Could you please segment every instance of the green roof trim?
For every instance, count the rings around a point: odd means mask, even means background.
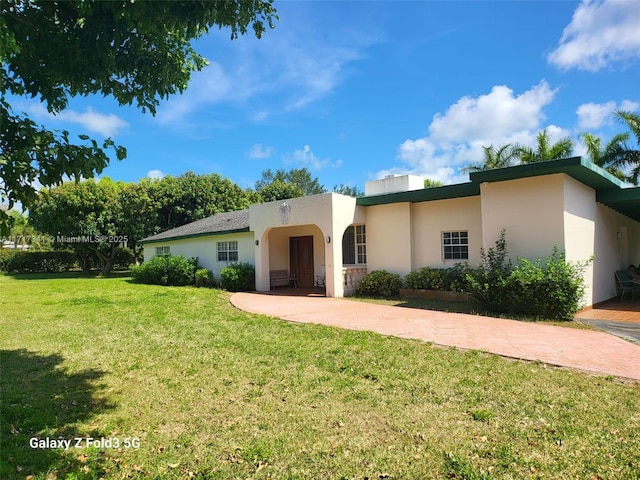
[[[396,203],[408,202],[413,203],[467,197],[480,195],[480,188],[479,184],[469,182],[465,183],[443,186],[403,192],[385,194],[373,196],[362,197],[356,198],[356,204],[360,206],[369,206]]]
[[[625,187],[623,182],[605,170],[586,159],[579,157],[573,157],[564,159],[548,161],[471,173],[470,178],[472,182],[482,183],[487,182],[494,182],[561,173],[566,174],[586,185],[596,190],[616,189]]]
[[[158,239],[144,239],[136,242],[141,245],[143,244],[160,243],[168,243],[177,240],[189,239],[193,238],[209,236],[216,236],[235,233],[249,232],[249,226],[244,228],[222,231],[210,232],[206,232],[198,233],[167,237]]]
[[[571,157],[569,158],[470,173],[471,182],[440,187],[362,197],[355,199],[358,206],[369,206],[407,202],[413,203],[457,198],[480,195],[480,184],[555,174],[565,174],[596,190],[596,201],[640,223],[640,187],[629,188],[620,180],[602,168],[582,157]]]
[[[612,190],[596,191],[596,200],[597,201],[628,217],[640,222],[640,187],[635,187],[631,188],[625,188]]]

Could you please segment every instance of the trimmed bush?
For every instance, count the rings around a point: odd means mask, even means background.
[[[570,320],[579,308],[585,289],[583,273],[591,261],[575,263],[567,262],[564,254],[555,246],[552,254],[543,262],[539,259],[534,262],[520,258],[515,267],[506,258],[506,244],[503,231],[494,248],[490,248],[488,252],[481,251],[482,261],[478,268],[467,275],[472,295],[485,309],[496,312],[503,312],[551,319]]]
[[[20,251],[15,251],[12,255],[3,261],[3,270],[8,273],[53,273],[71,270],[73,268],[77,267],[76,262],[76,258],[73,252],[65,251],[46,251],[42,252]]]
[[[423,267],[418,270],[407,274],[404,279],[404,287],[409,289],[418,290],[441,290],[443,282],[443,269],[436,269],[429,267]]]
[[[1,271],[5,272],[8,264],[17,251],[18,250],[10,249],[0,248],[0,271]]]
[[[468,289],[468,283],[466,277],[470,270],[469,266],[465,263],[458,263],[452,267],[444,269],[440,269],[428,267],[423,267],[406,275],[403,282],[404,288],[415,290],[437,290],[457,292],[466,292]]]
[[[195,271],[195,287],[201,287],[212,288],[216,286],[215,278],[212,272],[206,269],[202,268]]]
[[[220,282],[223,289],[234,292],[243,291],[250,291],[255,290],[255,271],[254,266],[248,263],[239,263],[228,266],[220,270]]]
[[[567,262],[564,253],[554,247],[553,253],[543,262],[539,259],[534,262],[519,258],[518,263],[506,282],[507,296],[509,300],[509,308],[511,312],[532,315],[544,318],[565,319],[570,320],[578,310],[585,290],[583,271],[591,261],[576,263]]]
[[[131,272],[134,282],[139,283],[176,286],[193,285],[195,280],[195,273],[197,269],[197,259],[188,259],[181,255],[176,256],[155,256],[150,260],[139,266],[132,266]]]
[[[402,281],[399,275],[391,273],[385,270],[376,270],[365,275],[360,282],[356,291],[356,295],[364,297],[383,298],[391,298],[398,297],[400,288],[402,288]]]

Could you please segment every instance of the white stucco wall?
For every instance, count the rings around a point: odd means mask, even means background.
[[[518,256],[531,260],[548,257],[554,245],[564,249],[564,173],[537,177],[524,178],[500,182],[481,184],[481,202],[483,246],[485,250],[494,246],[502,229],[506,229],[506,239],[509,256],[515,261]]]
[[[255,264],[254,251],[254,238],[252,232],[241,232],[239,233],[217,235],[210,235],[184,239],[170,240],[165,242],[149,243],[144,245],[144,260],[147,261],[155,255],[157,247],[169,246],[171,255],[183,255],[188,258],[198,258],[198,263],[201,268],[205,268],[212,271],[215,276],[219,278],[220,270],[228,265],[228,262],[217,262],[217,242],[232,241],[238,241],[238,262]]]
[[[366,218],[367,268],[369,272],[382,269],[404,276],[412,270],[412,229],[411,204],[407,202],[372,206],[367,207]]]
[[[480,249],[482,245],[482,228],[481,205],[480,196],[417,203],[412,205],[413,229],[413,262],[412,271],[427,266],[437,268],[447,268],[459,262],[459,260],[444,260],[442,248],[442,231],[467,231],[469,236],[469,265],[476,265],[480,260]]]
[[[260,245],[254,247],[256,262],[256,288],[260,291],[269,291],[269,271],[273,269],[272,264],[282,264],[284,251],[282,244],[288,249],[288,236],[298,236],[285,232],[296,227],[314,225],[320,230],[324,249],[315,243],[317,233],[314,233],[314,255],[324,250],[324,258],[315,275],[320,275],[324,264],[327,296],[341,297],[345,293],[342,278],[342,234],[351,223],[364,223],[365,218],[364,209],[357,207],[355,198],[334,193],[326,194],[316,195],[254,205],[249,208],[250,227]],[[283,216],[282,207],[283,202],[289,206],[288,215]],[[272,242],[281,245],[272,247]],[[285,236],[279,236],[278,230]]]
[[[630,263],[637,266],[640,262],[640,223],[633,220],[601,204],[596,204],[595,252],[593,286],[593,304],[612,298],[616,295],[614,271],[627,268]]]
[[[565,251],[567,261],[574,262],[586,262],[595,254],[597,205],[595,199],[595,190],[570,177],[565,175],[563,179],[564,207],[564,247],[557,245]],[[586,289],[583,301],[583,305],[592,305],[594,301],[594,263],[590,263],[584,270],[584,276]]]

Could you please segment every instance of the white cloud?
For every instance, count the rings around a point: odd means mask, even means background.
[[[154,170],[150,170],[147,174],[147,177],[153,179],[162,179],[166,174],[160,170],[158,169],[152,169]]]
[[[93,110],[93,108],[88,107],[86,111],[82,113],[72,110],[65,110],[55,115],[48,112],[41,103],[26,105],[26,110],[37,118],[45,118],[56,121],[75,123],[80,125],[85,129],[91,132],[97,133],[105,137],[114,137],[123,129],[130,125],[115,114],[102,114]]]
[[[597,71],[610,66],[614,63],[625,63],[640,58],[640,3],[636,0],[583,0],[574,13],[571,22],[564,30],[556,49],[548,55],[548,61],[563,70],[574,68],[591,71]]]
[[[284,159],[285,163],[291,164],[292,163],[315,170],[321,170],[328,166],[335,168],[342,166],[343,162],[341,159],[335,161],[331,161],[331,159],[321,159],[314,154],[309,145],[305,145],[302,149],[296,150],[291,154],[285,156]]]
[[[332,32],[292,26],[292,28],[271,31],[258,42],[242,37],[228,45],[228,38],[224,35],[225,49],[232,51],[227,60],[212,63],[202,71],[194,73],[187,91],[181,96],[171,98],[159,108],[157,118],[166,124],[183,120],[191,113],[207,105],[243,104],[260,97],[262,108],[247,115],[252,121],[261,122],[275,113],[300,109],[330,94],[344,79],[346,66],[363,56],[363,50],[374,43],[373,39],[354,31]],[[214,43],[221,35],[212,33],[209,40]]]
[[[599,104],[593,102],[580,105],[576,111],[578,118],[578,128],[585,130],[595,130],[605,125],[609,125],[613,123],[613,112],[617,110],[633,111],[637,110],[640,104],[629,100],[624,100],[619,105],[612,101]]]
[[[159,107],[156,118],[163,124],[171,124],[179,121],[195,109],[204,104],[215,104],[227,100],[238,100],[239,91],[234,87],[234,80],[223,68],[219,63],[213,62],[200,72],[193,73],[188,90],[180,96],[173,97]]]
[[[592,103],[581,104],[576,111],[578,118],[578,127],[582,129],[597,129],[604,125],[608,121],[611,114],[616,108],[615,102],[612,101],[600,104]]]
[[[545,118],[543,108],[552,102],[557,90],[551,89],[546,81],[542,81],[525,92],[517,96],[508,86],[494,86],[490,93],[476,97],[464,96],[444,112],[434,115],[427,137],[408,139],[398,147],[398,159],[402,165],[375,173],[375,177],[380,178],[392,173],[410,173],[449,184],[467,181],[468,177],[459,173],[459,169],[469,163],[482,161],[483,157],[483,146],[517,143],[525,145],[534,145],[537,133],[544,128],[542,125]],[[567,132],[554,126],[547,127],[550,135],[559,138],[567,135]]]
[[[516,124],[519,130],[532,128],[538,125],[544,117],[542,107],[550,103],[557,91],[551,89],[546,81],[542,81],[531,89],[518,96],[514,96],[514,91],[506,86],[494,86],[489,94],[481,95],[476,98],[465,96],[449,108],[445,114],[436,114],[429,128],[430,135],[434,140],[455,142],[466,141],[482,141],[497,137],[506,137],[512,134]]]
[[[273,154],[274,148],[271,146],[265,146],[261,144],[254,144],[246,155],[250,158],[255,159],[262,159],[269,158]]]

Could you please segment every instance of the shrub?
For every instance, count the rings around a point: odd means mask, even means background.
[[[255,290],[255,273],[254,266],[248,263],[239,263],[237,264],[230,265],[220,270],[220,278],[221,287],[226,290],[235,292],[240,291],[250,291]]]
[[[73,252],[65,251],[47,251],[41,252],[21,251],[17,251],[4,261],[3,269],[8,273],[52,273],[66,271],[76,267],[76,258]]]
[[[385,270],[377,270],[369,273],[364,276],[357,287],[356,293],[358,296],[378,298],[391,298],[399,296],[399,291],[402,286],[402,281],[399,275],[391,273]]]
[[[212,288],[216,286],[215,278],[212,272],[206,269],[202,268],[195,271],[195,287],[201,287]]]
[[[10,249],[0,248],[0,271],[6,271],[7,265],[10,261],[17,251],[18,250]]]
[[[456,292],[467,292],[469,289],[469,283],[467,279],[467,276],[472,270],[466,262],[455,264],[454,266],[444,270],[444,274],[442,283],[445,290]]]
[[[439,269],[428,267],[423,267],[416,271],[408,273],[403,280],[404,288],[417,290],[421,289],[432,290],[442,290],[458,292],[464,292],[468,290],[468,283],[466,277],[470,270],[469,266],[465,263],[458,263],[452,267],[444,269]]]
[[[407,274],[404,279],[404,287],[410,289],[419,290],[417,289],[438,290],[442,289],[443,279],[443,270],[439,269],[435,269],[428,267],[423,267],[418,270]]]
[[[118,269],[127,270],[134,262],[134,255],[131,249],[122,247],[117,247],[114,259],[113,268]]]
[[[506,307],[507,303],[504,297],[506,280],[512,270],[511,260],[507,261],[507,255],[505,233],[504,228],[494,246],[487,251],[481,248],[481,261],[477,268],[469,272],[466,276],[469,286],[470,292],[474,299],[480,303],[486,309],[497,312],[508,311]]]
[[[543,263],[539,260],[533,262],[520,258],[515,268],[511,273],[506,283],[506,295],[509,299],[509,309],[514,313],[520,313],[547,318],[562,319],[572,319],[575,313],[579,308],[585,289],[583,273],[590,261],[577,263],[567,262],[564,254],[555,246],[553,252]]]
[[[131,271],[134,282],[139,283],[176,286],[193,285],[195,280],[195,273],[197,269],[197,260],[192,258],[188,259],[181,255],[176,256],[155,256],[150,260],[139,266],[132,267]]]
[[[485,308],[491,311],[502,312],[554,319],[571,319],[580,306],[585,288],[583,273],[590,261],[575,263],[567,262],[564,253],[554,247],[553,252],[544,262],[539,259],[534,262],[519,258],[515,268],[506,258],[506,244],[503,231],[494,248],[490,248],[488,252],[481,251],[481,264],[467,275],[472,296]]]

